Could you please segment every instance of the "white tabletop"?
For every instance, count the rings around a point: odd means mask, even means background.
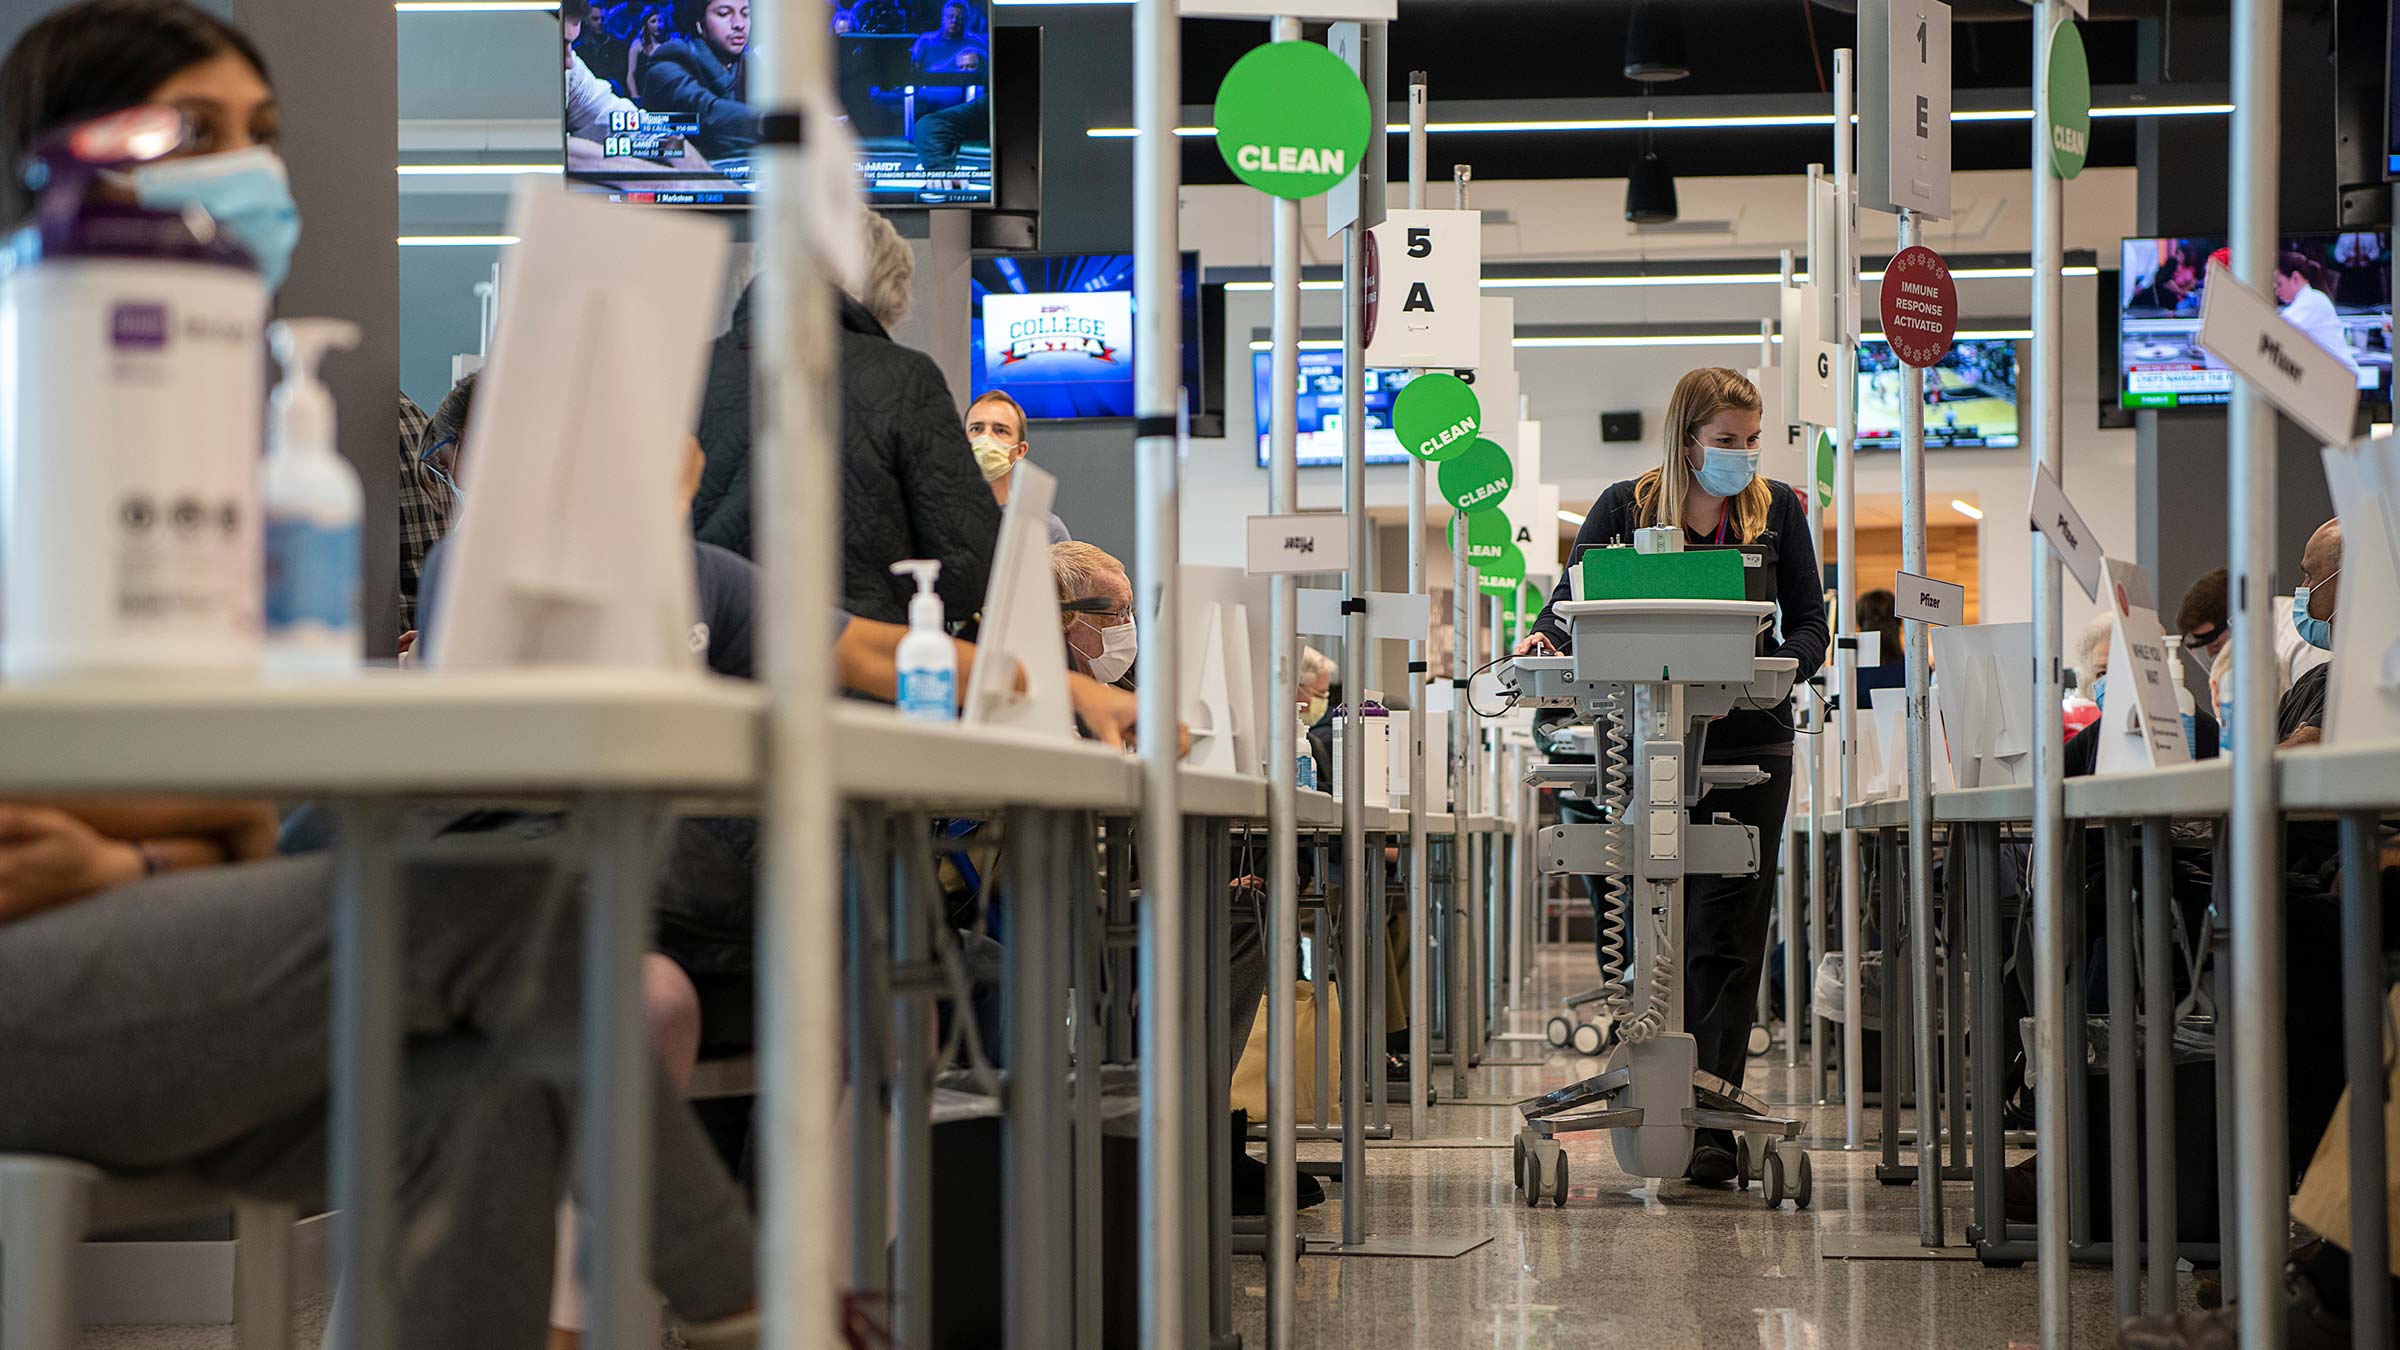
[[[2232,795],[2231,761],[2221,757],[2162,768],[2070,778],[2065,782],[2065,811],[2068,818],[2089,820],[2221,815],[2230,810]]]
[[[2281,800],[2287,810],[2387,809],[2400,806],[2400,741],[2384,741],[2352,746],[2319,745],[2281,752],[2277,755]]]
[[[1909,801],[1905,798],[1885,798],[1852,804],[1844,813],[1849,829],[1866,830],[1906,827],[1910,819]]]
[[[765,691],[756,685],[701,675],[563,668],[479,673],[369,670],[351,678],[303,682],[194,678],[167,682],[87,680],[0,685],[0,794],[181,793],[270,796],[495,795],[622,791],[741,794],[755,790],[760,772]]]
[[[2033,788],[2029,785],[2007,784],[1984,787],[1938,790],[1934,796],[1935,818],[1944,822],[2005,822],[2030,820],[2034,801]]]
[[[993,806],[1133,811],[1141,800],[1140,761],[1129,753],[1086,740],[1044,736],[1020,729],[908,721],[885,705],[843,701],[830,720],[838,787],[846,797],[889,803],[909,803],[945,810]]]
[[[1264,820],[1268,809],[1267,783],[1263,777],[1205,771],[1185,767],[1180,776],[1181,809],[1186,816]]]

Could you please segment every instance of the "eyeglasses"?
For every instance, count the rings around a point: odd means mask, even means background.
[[[1132,619],[1133,613],[1131,605],[1119,605],[1107,597],[1089,597],[1061,603],[1061,613],[1093,616],[1121,621]]]
[[[2221,624],[2204,632],[2200,631],[2191,632],[2184,635],[2184,643],[2187,650],[2205,648],[2215,643],[2225,634],[2226,630]]]
[[[463,497],[463,491],[452,475],[437,458],[446,450],[457,445],[459,439],[453,435],[436,442],[419,453],[419,463],[454,495]]]

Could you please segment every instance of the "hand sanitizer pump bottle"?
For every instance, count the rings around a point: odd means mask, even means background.
[[[944,602],[935,590],[941,566],[937,560],[903,560],[890,565],[894,575],[912,575],[918,589],[909,606],[909,632],[897,648],[897,705],[902,716],[914,721],[949,722],[957,719],[956,650],[946,633]]]
[[[335,446],[335,401],[316,373],[325,350],[353,348],[362,336],[356,324],[334,319],[297,319],[269,325],[270,343],[286,374],[272,396],[268,454],[264,471],[266,579],[266,666],[269,674],[289,676],[340,675],[357,669],[361,658],[361,520],[364,496],[357,473]]]

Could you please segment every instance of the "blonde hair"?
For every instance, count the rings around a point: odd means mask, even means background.
[[[866,248],[866,267],[860,293],[852,297],[889,331],[905,321],[911,308],[914,254],[887,217],[872,211],[864,213],[862,225]]]
[[[1635,518],[1643,526],[1680,525],[1686,496],[1693,488],[1695,474],[1688,456],[1688,446],[1701,427],[1720,413],[1730,410],[1761,412],[1764,404],[1754,384],[1732,369],[1711,367],[1692,370],[1680,379],[1670,398],[1664,419],[1661,467],[1645,473],[1635,484]],[[1764,532],[1773,494],[1766,478],[1757,477],[1727,505],[1732,520],[1728,534],[1735,542],[1750,543]]]
[[[1122,563],[1102,549],[1088,543],[1070,540],[1051,545],[1051,562],[1058,599],[1063,604],[1091,595],[1096,588],[1093,582],[1107,572],[1126,573]]]
[[[1005,391],[998,389],[991,389],[971,401],[966,410],[971,421],[975,408],[987,403],[998,403],[1006,405],[1016,417],[1020,440],[1029,441],[1029,418],[1021,404]]]

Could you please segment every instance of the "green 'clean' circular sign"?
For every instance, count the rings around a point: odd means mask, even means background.
[[[1819,507],[1828,507],[1833,503],[1837,460],[1834,441],[1830,433],[1820,432],[1815,448],[1814,465],[1815,489]]]
[[[2046,61],[2050,158],[2056,176],[2063,180],[2077,178],[2085,165],[2089,146],[2091,91],[2088,61],[2078,25],[2071,19],[2056,24],[2052,31]]]
[[[1481,423],[1479,402],[1471,386],[1454,375],[1429,372],[1410,381],[1393,400],[1392,425],[1404,448],[1417,457],[1432,463],[1457,458],[1474,442]]]
[[[1445,500],[1461,513],[1496,512],[1501,508],[1513,483],[1513,464],[1505,449],[1491,440],[1479,438],[1464,452],[1440,465],[1438,473],[1440,490]]]
[[[1256,47],[1237,61],[1221,83],[1215,106],[1216,142],[1226,163],[1242,181],[1274,196],[1296,199],[1324,193],[1356,170],[1372,136],[1372,115],[1364,85],[1346,62],[1325,47],[1305,41],[1286,41]]]
[[[1512,542],[1507,544],[1501,556],[1489,561],[1477,563],[1479,591],[1504,598],[1514,598],[1524,575],[1526,561],[1521,550]]]
[[[1446,535],[1447,546],[1455,551],[1457,547],[1457,524],[1462,519],[1468,523],[1467,557],[1470,563],[1481,568],[1514,547],[1511,535],[1511,523],[1504,511],[1479,511],[1470,514],[1453,516]]]

